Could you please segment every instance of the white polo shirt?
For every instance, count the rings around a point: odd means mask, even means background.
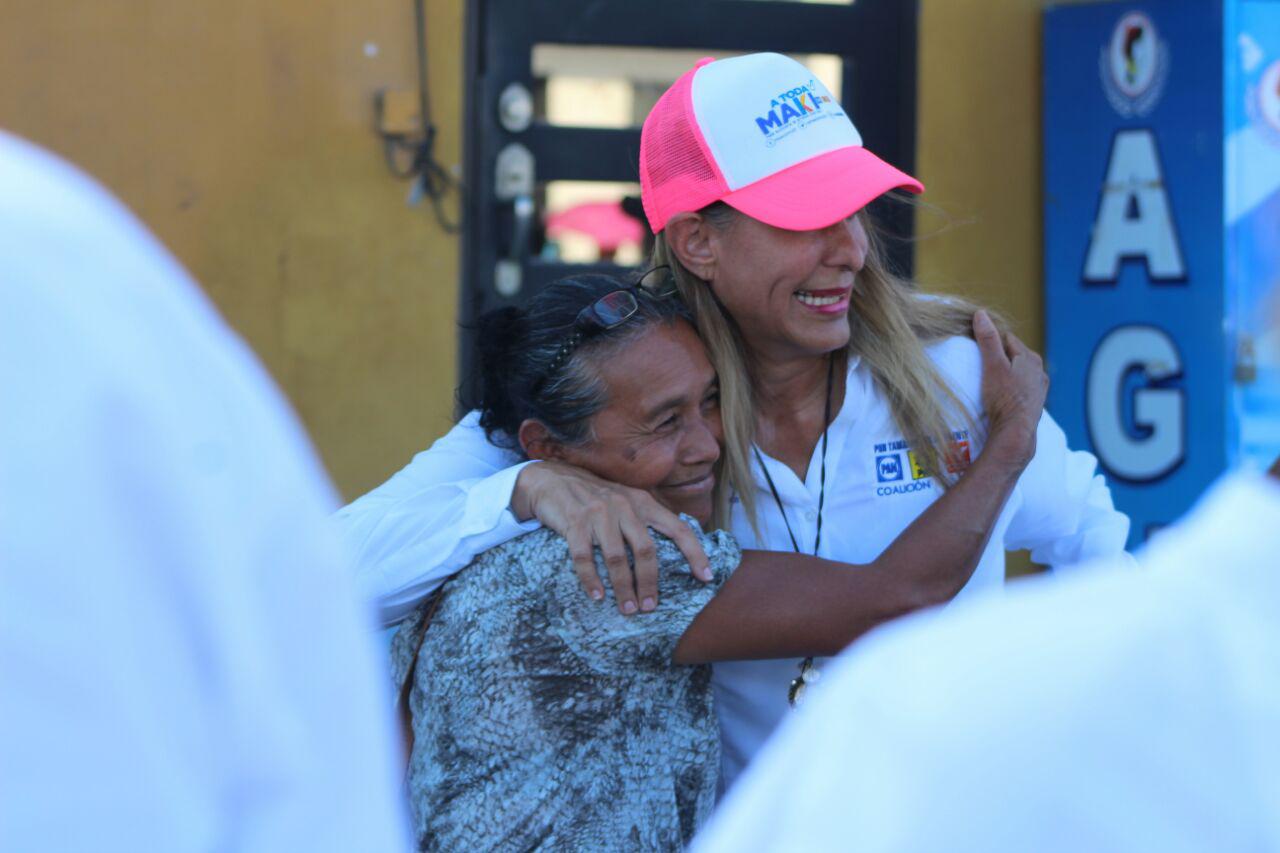
[[[1238,474],[1223,479],[1185,521],[1157,535],[1133,572],[1082,571],[1063,581],[1035,579],[1015,584],[1009,596],[991,597],[903,619],[874,632],[844,653],[744,775],[693,847],[698,851],[808,851],[1046,853],[1085,851],[1257,851],[1280,850],[1280,483],[1269,476]]]
[[[508,507],[521,460],[518,454],[487,442],[474,412],[387,482],[339,512],[350,546],[358,556],[359,584],[381,603],[384,620],[396,621],[451,574],[466,565],[476,554],[538,525],[517,522]],[[914,474],[909,453],[867,368],[855,361],[848,370],[845,400],[828,432],[821,557],[864,564],[874,559],[941,493],[936,483]],[[1062,430],[1045,414],[1038,429],[1036,455],[1021,478],[962,597],[1003,587],[1005,550],[1029,548],[1037,561],[1059,568],[1096,557],[1122,554],[1128,531],[1128,518],[1116,511],[1092,454],[1068,450]],[[799,661],[717,663],[714,668],[723,747],[722,786],[730,783],[789,710],[785,693]],[[782,463],[765,458],[799,543],[809,553],[815,536],[820,488],[821,446],[819,442],[803,483]],[[980,396],[981,358],[975,342],[957,337],[931,347],[929,352],[962,402],[975,407]],[[791,551],[791,541],[761,470],[756,471],[760,536],[755,535],[739,507],[731,528],[745,548]],[[954,429],[972,457],[982,450],[977,436],[967,435],[964,420],[958,417]]]
[[[828,431],[827,469],[820,557],[865,565],[878,557],[941,493],[938,484],[920,472],[867,368],[855,362],[848,374],[845,402]],[[1092,557],[1121,554],[1128,532],[1128,519],[1115,510],[1092,454],[1069,451],[1061,428],[1046,414],[1038,427],[1036,453],[1001,513],[977,568],[957,600],[1004,588],[1006,549],[1031,549],[1034,560],[1060,569]],[[717,704],[722,722],[722,785],[727,788],[789,711],[787,688],[799,671],[798,660],[723,662],[713,667]],[[802,483],[787,466],[766,456],[765,461],[800,548],[810,554],[816,536],[821,475],[821,441]],[[974,411],[980,410],[981,358],[976,342],[956,337],[931,348],[929,352],[961,402]],[[744,548],[791,550],[792,542],[764,475],[757,469],[757,506],[760,534],[757,538],[738,503],[731,528]],[[972,435],[962,416],[952,424],[958,454],[976,457],[982,449],[981,437]]]

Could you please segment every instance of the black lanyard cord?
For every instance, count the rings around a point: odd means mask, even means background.
[[[826,395],[823,423],[818,513],[813,553],[816,557],[820,546],[825,495],[826,461],[833,389],[835,356],[829,356]],[[795,552],[803,554],[796,538],[779,493],[758,447],[752,446],[783,520]],[[813,667],[814,657],[808,656],[799,665],[800,673],[798,677],[792,680],[788,690],[788,702],[793,706],[798,702],[805,683],[818,674]]]
[[[834,376],[834,355],[829,360],[822,440],[820,475],[820,485],[816,531],[813,553],[816,557],[820,546],[825,498],[826,462]],[[753,447],[757,460],[762,470],[783,520],[795,553],[803,553],[794,533],[779,493],[758,447]]]

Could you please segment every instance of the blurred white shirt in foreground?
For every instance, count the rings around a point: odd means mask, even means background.
[[[385,851],[405,849],[405,826],[397,798],[390,720],[367,621],[326,523],[335,496],[293,415],[245,346],[230,332],[181,268],[127,210],[82,174],[31,145],[0,133],[0,849],[8,851]]]
[[[1243,473],[1222,480],[1183,523],[1163,533],[1139,558],[1141,572],[1088,572],[1050,582],[1024,581],[1006,596],[907,619],[870,636],[830,669],[807,703],[769,743],[694,846],[697,851],[807,850],[910,851],[1243,851],[1280,849],[1280,481]]]

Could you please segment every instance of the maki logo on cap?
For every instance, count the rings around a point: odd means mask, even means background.
[[[843,114],[831,97],[811,78],[807,83],[777,94],[771,98],[768,111],[755,118],[756,125],[767,141],[768,146],[773,146],[777,141],[818,120],[826,118],[834,110],[838,114]]]

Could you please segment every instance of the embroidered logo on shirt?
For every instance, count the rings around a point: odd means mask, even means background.
[[[914,451],[907,451],[907,455],[912,475],[912,480],[918,480],[923,479],[927,476],[925,471],[921,466],[917,457]]]
[[[948,448],[944,458],[944,463],[946,470],[949,474],[958,474],[967,469],[971,463],[970,448],[967,431],[955,432],[955,439]]]
[[[899,481],[903,479],[903,471],[899,454],[895,453],[876,456],[878,482],[886,482]]]
[[[890,441],[874,444],[873,448],[877,486],[875,495],[882,497],[905,494],[934,489],[934,484],[925,471],[917,454],[901,438]],[[970,444],[967,429],[952,432],[953,440],[948,446],[942,461],[948,474],[959,474],[970,465]],[[910,476],[909,482],[905,476],[909,470]]]

